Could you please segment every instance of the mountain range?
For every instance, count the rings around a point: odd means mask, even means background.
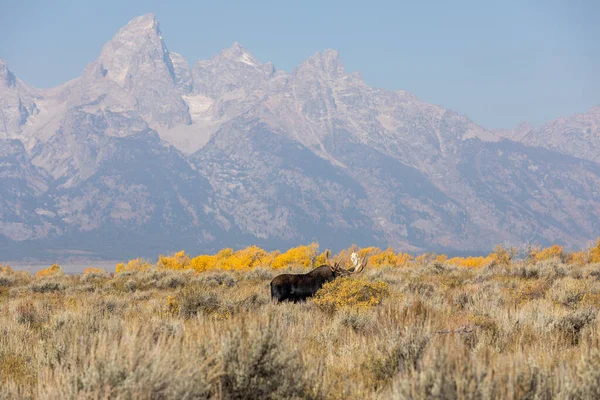
[[[238,43],[209,59],[190,65],[183,56],[168,50],[154,14],[147,14],[131,20],[104,46],[98,58],[84,68],[81,76],[52,89],[33,88],[18,78],[0,58],[0,254],[2,259],[75,257],[102,258],[150,257],[182,249],[195,253],[256,244],[272,249],[318,241],[322,248],[338,249],[354,243],[408,251],[485,252],[496,244],[553,243],[579,248],[600,235],[600,107],[535,128],[524,124],[513,130],[493,131],[477,125],[466,116],[422,101],[404,90],[392,91],[369,87],[358,73],[348,73],[334,49],[315,54],[291,72],[277,70],[272,63],[262,63]]]

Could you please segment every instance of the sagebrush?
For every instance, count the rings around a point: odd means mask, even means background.
[[[0,271],[0,397],[43,399],[117,398],[276,399],[448,399],[598,399],[600,379],[600,264],[589,261],[596,255],[590,250],[583,263],[554,247],[547,251],[534,249],[519,261],[513,251],[500,248],[487,257],[454,259],[430,254],[413,258],[387,250],[373,253],[373,262],[361,276],[336,279],[305,303],[272,304],[268,284],[278,272],[303,272],[328,258],[314,246],[307,246],[276,261],[281,254],[262,253],[257,247],[241,254],[228,250],[201,262],[182,253],[160,258],[157,265],[145,260],[123,263],[115,276],[93,268],[80,275],[64,275],[56,265],[35,276],[3,266]],[[352,249],[331,257],[342,261]],[[222,263],[234,257],[240,268]]]

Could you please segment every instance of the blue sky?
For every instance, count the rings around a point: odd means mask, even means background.
[[[133,17],[149,12],[156,14],[169,50],[181,53],[191,62],[211,57],[237,40],[263,62],[272,61],[278,69],[290,71],[314,52],[332,48],[338,50],[348,72],[359,71],[369,85],[394,90],[404,88],[425,101],[441,105],[467,115],[487,128],[512,128],[524,120],[536,125],[555,118],[585,111],[600,101],[600,1],[426,1],[238,1],[43,1],[33,0],[25,2],[0,0],[0,57],[4,58],[13,72],[27,83],[40,87],[49,87],[79,76],[85,65],[98,57],[103,44]]]

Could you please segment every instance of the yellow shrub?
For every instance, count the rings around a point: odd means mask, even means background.
[[[188,268],[190,263],[190,259],[189,255],[185,254],[185,250],[182,250],[171,256],[167,256],[159,255],[159,260],[157,264],[157,269],[168,270],[182,270]]]
[[[326,264],[329,262],[330,250],[327,250],[317,256],[315,260],[315,265],[319,265],[318,266]]]
[[[435,260],[437,261],[435,262],[444,262],[448,260],[448,256],[444,254],[440,254],[442,255],[437,255]]]
[[[369,264],[373,267],[396,266],[397,260],[397,256],[395,252],[394,252],[392,248],[389,248],[384,251],[374,255],[369,258]]]
[[[146,260],[139,258],[131,260],[125,265],[124,263],[120,263],[116,265],[116,273],[126,272],[133,271],[137,272],[146,271],[152,268],[152,264]]]
[[[52,266],[45,269],[39,270],[41,271],[36,272],[35,276],[38,277],[47,277],[52,276],[63,275],[64,273],[61,267],[57,264],[53,264]]]
[[[255,267],[256,266],[261,265],[268,259],[268,253],[264,250],[256,246],[252,246],[239,250],[227,257],[223,257],[222,265],[224,269],[242,270]]]
[[[568,257],[567,262],[573,264],[584,265],[590,263],[600,263],[600,238],[598,238],[596,245],[588,249],[577,252],[571,253]]]
[[[391,247],[383,251],[375,247],[371,247],[359,251],[359,256],[363,257],[366,254],[374,254],[369,257],[369,265],[375,267],[393,266],[400,267],[404,267],[409,265],[414,259],[412,255],[405,253],[400,252],[396,254]]]
[[[230,248],[220,250],[217,254],[211,255],[206,254],[197,256],[190,260],[186,268],[190,268],[198,272],[202,272],[215,269],[230,270],[243,270],[259,266],[270,266],[274,259],[280,253],[269,253],[257,246],[251,246],[244,249],[239,250],[235,252]]]
[[[497,245],[492,253],[488,257],[495,261],[499,264],[507,266],[510,266],[513,258],[518,254],[518,250],[514,248],[508,249],[501,245]]]
[[[216,256],[212,255],[200,255],[190,260],[190,268],[198,272],[203,272],[208,270],[214,268],[216,261]]]
[[[405,253],[399,252],[396,258],[396,266],[401,267],[405,267],[409,265],[414,259],[412,255],[408,253]]]
[[[88,267],[83,271],[83,275],[94,274],[103,274],[107,273],[103,270],[105,269],[99,268]]]
[[[226,248],[221,250],[211,258],[212,264],[209,265],[208,269],[230,269],[228,264],[234,253],[232,248]]]
[[[484,257],[473,257],[455,257],[446,261],[449,263],[458,266],[468,268],[479,268],[484,266],[491,262],[494,259],[490,256]]]
[[[9,274],[14,272],[10,266],[6,265],[4,265],[0,264],[0,272]]]
[[[369,256],[370,256],[381,253],[381,249],[380,249],[376,247],[366,247],[368,248],[359,249],[357,252],[360,259],[361,259],[368,255]]]
[[[168,296],[167,298],[166,309],[167,313],[174,315],[180,314],[179,313],[179,303],[175,297],[173,296]]]
[[[356,278],[344,277],[336,279],[325,284],[316,294],[313,301],[318,307],[324,310],[332,312],[344,307],[363,309],[378,305],[389,293],[389,288],[387,283],[383,282],[372,283],[363,278]]]
[[[590,254],[590,258],[589,262],[592,263],[600,263],[600,238],[598,238],[596,246],[591,249]]]
[[[219,260],[226,260],[232,256],[233,254],[233,249],[231,248],[225,248],[221,250],[216,254],[216,255]]]
[[[189,263],[189,268],[193,269],[198,272],[203,272],[208,270],[219,269],[230,269],[230,268],[228,263],[233,254],[233,249],[229,248],[221,249],[217,254],[211,255],[202,255],[192,258]]]
[[[529,253],[530,258],[536,261],[553,260],[561,260],[564,256],[563,247],[558,245],[554,245],[544,249],[534,249]]]
[[[342,250],[334,256],[332,258],[332,263],[338,263],[345,264],[349,262],[350,258],[351,251],[350,251],[343,249],[345,250]]]
[[[575,252],[570,254],[567,262],[570,264],[584,265],[589,263],[590,261],[591,256],[590,251],[582,251],[578,252]]]
[[[273,264],[276,259],[281,253],[280,251],[276,250],[277,251],[270,252],[259,262],[261,263],[256,264],[256,266],[271,267],[272,269]]]
[[[298,265],[307,268],[313,265],[316,259],[317,254],[318,244],[312,243],[311,245],[294,247],[290,249],[286,252],[278,255],[272,263],[272,268],[277,269]]]

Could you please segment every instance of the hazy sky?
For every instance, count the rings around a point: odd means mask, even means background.
[[[114,1],[36,1],[0,0],[0,55],[19,78],[34,86],[49,87],[79,76],[85,65],[98,57],[103,44],[133,17],[150,12],[156,14],[169,50],[181,53],[191,62],[211,57],[237,40],[263,62],[272,61],[278,69],[290,71],[314,52],[332,48],[338,50],[348,72],[359,71],[369,85],[383,88],[408,90],[425,101],[438,104],[464,114],[488,128],[510,128],[525,120],[537,125],[554,118],[584,111],[600,103],[600,1],[445,1],[287,1]]]

